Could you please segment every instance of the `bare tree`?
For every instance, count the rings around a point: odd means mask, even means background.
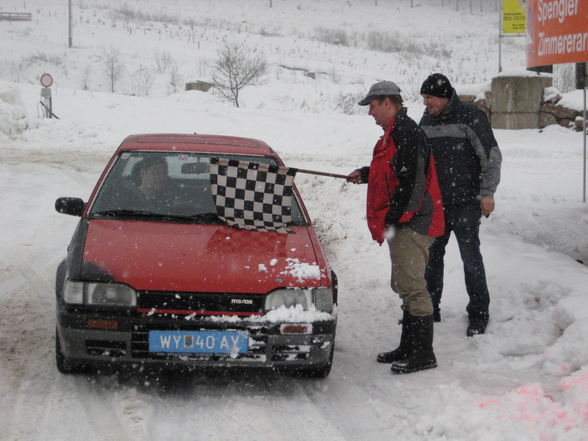
[[[138,70],[134,72],[131,78],[132,83],[134,87],[134,94],[137,96],[148,96],[151,90],[153,83],[154,79],[152,71],[148,68],[145,68],[141,65]]]
[[[224,98],[232,102],[237,107],[239,107],[239,96],[241,89],[249,85],[257,84],[261,78],[267,73],[267,64],[262,54],[253,52],[253,53],[240,43],[227,43],[223,48],[219,50],[217,58],[213,66],[212,81],[217,92]]]
[[[187,26],[189,27],[188,42],[195,43],[196,37],[197,31],[198,33],[198,28],[197,24],[195,20],[191,18],[186,21]]]
[[[179,86],[181,82],[181,77],[179,73],[179,67],[178,65],[174,60],[170,65],[168,70],[169,74],[169,85],[171,89],[170,92],[175,94],[178,90]]]
[[[166,72],[168,66],[172,63],[172,59],[171,55],[167,52],[161,51],[157,51],[154,53],[155,65],[156,63],[157,72],[161,74]]]
[[[104,71],[106,74],[110,84],[111,93],[115,93],[115,84],[120,78],[124,69],[124,65],[122,61],[122,57],[120,52],[116,49],[111,47],[111,48],[104,50],[102,55],[100,57]]]

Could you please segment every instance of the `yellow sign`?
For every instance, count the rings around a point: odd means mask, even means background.
[[[524,1],[518,0],[502,0],[502,24],[501,28],[502,34],[521,34],[526,33],[526,13],[524,5],[523,6]]]

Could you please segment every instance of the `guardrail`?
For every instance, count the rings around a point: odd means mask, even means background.
[[[8,12],[0,12],[0,21],[4,20],[7,21],[32,21],[32,13],[9,12]]]

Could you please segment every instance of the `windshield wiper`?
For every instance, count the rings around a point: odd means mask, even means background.
[[[191,219],[197,223],[217,223],[222,224],[223,222],[216,213],[212,212],[208,212],[206,213],[201,213],[192,215],[187,217]]]
[[[93,216],[115,217],[122,216],[130,216],[145,217],[149,217],[158,216],[158,214],[149,211],[141,210],[117,209],[113,209],[111,210],[107,210],[89,213]]]
[[[222,223],[220,219],[216,213],[203,213],[191,215],[180,215],[161,213],[157,213],[141,210],[113,209],[115,210],[108,210],[91,213],[92,216],[115,217],[136,217],[162,220],[179,221],[194,223]]]

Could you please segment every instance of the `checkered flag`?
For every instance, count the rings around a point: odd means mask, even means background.
[[[292,220],[291,212],[293,193],[292,186],[297,169],[222,158],[210,158],[209,172],[210,176],[212,193],[217,209],[218,216],[229,226],[241,229],[265,232],[290,233],[286,226]]]

